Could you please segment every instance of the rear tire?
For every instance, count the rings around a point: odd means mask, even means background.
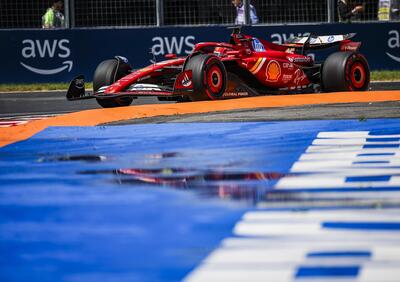
[[[192,70],[192,76],[194,93],[189,97],[191,101],[195,101],[214,100],[221,99],[226,88],[227,82],[227,73],[225,67],[221,61],[215,56],[207,54],[199,54],[189,59],[185,66],[185,70]]]
[[[93,78],[93,87],[94,93],[103,86],[107,86],[112,84],[121,78],[127,75],[132,69],[130,65],[126,63],[119,59],[109,59],[111,60],[106,60],[100,63],[96,69]],[[105,108],[117,107],[124,106],[128,106],[132,103],[133,97],[121,97],[119,98],[110,98],[102,99],[98,98],[96,99],[99,105]]]
[[[362,54],[353,52],[337,52],[330,55],[323,64],[322,71],[322,89],[326,92],[349,91],[364,91],[368,90],[370,79],[370,71],[368,63],[366,59]]]

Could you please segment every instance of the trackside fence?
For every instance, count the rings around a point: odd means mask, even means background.
[[[228,41],[230,30],[220,26],[213,27],[148,28],[112,29],[75,29],[53,30],[0,30],[0,59],[3,66],[0,70],[0,83],[63,82],[70,81],[72,77],[78,74],[84,74],[88,81],[92,80],[93,72],[99,62],[117,55],[126,56],[136,69],[151,64],[152,55],[148,53],[153,50],[158,60],[163,60],[165,54],[174,53],[180,56],[185,56],[190,53],[197,42],[208,41]],[[358,33],[354,40],[362,42],[361,51],[368,59],[371,69],[376,70],[386,69],[391,70],[400,70],[400,28],[398,23],[371,23],[307,25],[273,26],[251,26],[243,28],[242,32],[277,43],[282,43],[292,36],[313,34],[318,35]],[[313,54],[318,62],[335,50],[328,50]]]
[[[65,28],[84,27],[140,27],[168,26],[219,25],[231,25],[237,22],[237,11],[231,0],[78,0],[64,0],[64,7],[62,11],[65,15]],[[340,21],[338,10],[338,0],[241,0],[243,5],[244,17],[241,23],[254,25],[277,24],[332,23]],[[17,28],[41,28],[42,24],[41,19],[47,8],[51,6],[52,1],[48,0],[33,1],[29,0],[1,0],[0,5],[0,29]],[[389,21],[400,21],[400,0],[368,0],[352,1],[346,0],[353,3],[351,8],[362,5],[362,11],[357,12],[351,20],[352,22]],[[257,20],[250,20],[253,12],[257,15]]]

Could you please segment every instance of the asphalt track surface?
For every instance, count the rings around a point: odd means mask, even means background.
[[[70,102],[66,101],[63,91],[55,91],[51,92],[16,93],[0,93],[0,118],[4,118],[31,115],[56,114],[61,114],[85,110],[92,109],[98,109],[100,107],[94,99]],[[400,90],[400,82],[387,83],[371,83],[371,90]],[[175,103],[173,102],[159,102],[156,97],[145,98],[139,98],[133,101],[132,105],[160,104]],[[388,117],[395,117],[392,112],[396,109],[391,109],[392,105],[384,105],[374,105],[373,110],[375,113],[375,107],[381,107],[380,112],[388,110]],[[296,116],[290,115],[283,113],[281,117],[274,115],[273,119],[288,119],[292,118],[296,119]],[[371,117],[386,117],[386,115],[371,116],[367,114],[366,118]],[[350,117],[358,118],[357,115],[351,115]],[[304,118],[302,114],[297,118]],[[334,106],[331,111],[337,110]],[[319,116],[314,114],[313,118]],[[249,119],[253,120],[256,118],[252,117]],[[264,116],[269,120],[268,116]],[[349,110],[350,114],[353,111]],[[320,118],[323,118],[323,114]],[[308,109],[303,110],[308,111]]]
[[[64,91],[48,91],[50,92],[16,93],[0,93],[0,118],[15,116],[35,115],[52,114],[61,114],[85,110],[92,109],[96,109],[100,108],[97,102],[93,99],[70,102],[66,100]],[[133,101],[132,105],[161,103],[156,98],[152,97],[148,98],[141,98]]]

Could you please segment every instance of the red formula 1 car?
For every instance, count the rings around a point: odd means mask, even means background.
[[[196,44],[192,53],[188,57],[178,58],[173,54],[167,55],[168,60],[156,63],[141,69],[133,70],[125,58],[119,57],[104,61],[98,65],[93,78],[93,94],[85,94],[84,79],[82,75],[77,77],[72,81],[67,94],[67,100],[73,100],[95,98],[102,107],[113,107],[130,105],[133,99],[142,96],[156,96],[161,100],[190,101],[213,100],[286,93],[304,93],[342,91],[363,91],[368,89],[370,78],[370,73],[368,63],[365,57],[357,51],[362,43],[349,40],[356,34],[321,36],[296,37],[288,40],[285,44],[281,45],[270,43],[264,40],[241,34],[240,29],[235,28],[228,43],[206,42]],[[330,47],[339,47],[337,52],[332,53],[322,64],[316,64],[311,56],[305,55],[309,51],[321,49]]]

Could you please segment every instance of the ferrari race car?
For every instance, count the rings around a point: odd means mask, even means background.
[[[350,41],[356,34],[321,36],[293,37],[280,46],[254,37],[242,34],[239,28],[235,28],[231,35],[229,43],[205,42],[196,44],[192,53],[186,57],[179,58],[174,54],[166,55],[167,60],[159,62],[134,71],[126,58],[118,56],[112,59],[101,62],[95,71],[93,78],[93,93],[85,93],[84,78],[81,74],[73,79],[67,93],[67,100],[74,100],[95,98],[102,107],[114,107],[130,105],[133,99],[142,96],[156,96],[160,100],[189,101],[215,100],[274,94],[327,92],[340,91],[364,91],[368,89],[370,78],[369,66],[365,57],[357,51],[362,43]],[[330,47],[338,47],[338,51],[333,53],[322,63],[315,63],[313,57],[307,55],[308,51],[323,49]]]

